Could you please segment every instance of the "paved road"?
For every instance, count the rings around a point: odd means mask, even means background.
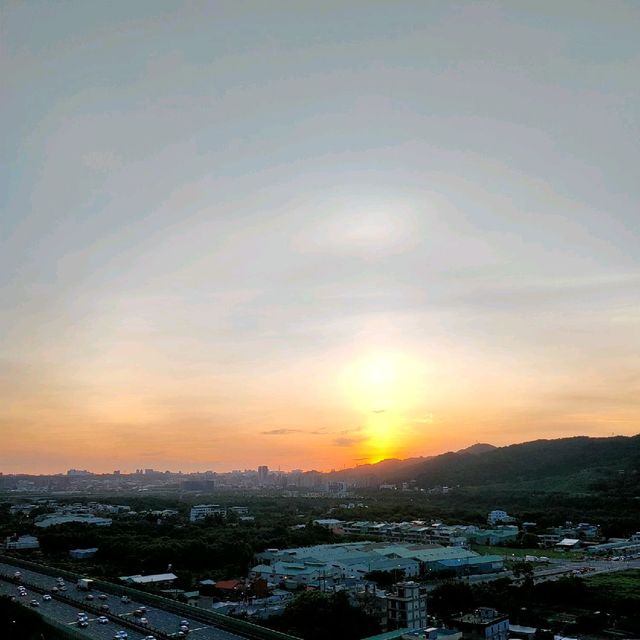
[[[28,606],[31,599],[36,599],[40,604],[38,611],[46,618],[52,619],[60,623],[77,627],[77,613],[84,610],[80,607],[76,607],[54,599],[50,601],[43,601],[40,593],[27,588],[27,596],[19,596],[16,583],[0,579],[0,594],[16,596],[19,603]],[[117,631],[127,631],[129,640],[142,640],[145,636],[124,626],[111,622],[105,625],[98,623],[95,615],[89,615],[89,626],[85,629],[77,629],[86,633],[88,638],[94,638],[98,640],[111,640]]]
[[[640,569],[640,559],[617,561],[588,559],[584,560],[569,560],[555,559],[543,564],[534,563],[534,583],[557,580],[562,577],[577,576],[585,578],[604,573],[608,573],[633,569]],[[513,572],[508,570],[499,573],[471,575],[463,579],[470,584],[475,584],[489,582],[503,578],[515,579]],[[435,590],[439,584],[433,583],[427,586],[428,591]]]
[[[105,604],[109,606],[110,613],[126,620],[139,621],[140,617],[135,615],[135,610],[142,606],[146,606],[145,616],[148,620],[150,626],[168,635],[174,635],[178,632],[181,620],[187,619],[190,630],[188,636],[189,640],[244,640],[241,636],[156,607],[152,607],[133,600],[129,603],[122,603],[119,595],[92,590],[91,594],[95,598],[90,601],[86,600],[87,592],[78,590],[75,584],[67,583],[65,595],[77,602],[77,607],[57,600],[52,590],[56,583],[56,578],[41,573],[0,562],[0,592],[17,596],[17,585],[13,580],[14,571],[20,571],[28,592],[27,597],[18,597],[19,602],[28,606],[30,601],[35,598],[41,603],[38,611],[46,617],[50,617],[62,623],[77,626],[77,613],[83,610],[82,605],[89,602],[96,607]],[[127,631],[131,640],[138,640],[144,638],[143,634],[112,621],[104,625],[100,624],[96,621],[97,615],[91,614],[88,628],[78,630],[87,632],[87,638],[112,639],[117,630],[122,629]],[[48,602],[42,601],[42,595],[27,585],[32,585],[51,594],[55,598]],[[100,598],[101,594],[106,597]]]
[[[534,580],[537,582],[556,579],[564,576],[571,576],[588,577],[604,573],[608,573],[640,568],[640,559],[621,561],[599,560],[588,560],[568,561],[557,561],[542,569],[536,570],[534,574]]]

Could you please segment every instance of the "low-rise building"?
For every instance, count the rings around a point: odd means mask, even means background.
[[[289,581],[293,584],[309,584],[321,577],[339,582],[352,578],[361,579],[372,571],[403,571],[406,578],[444,569],[453,569],[458,573],[471,574],[500,572],[503,568],[504,559],[500,556],[485,556],[461,547],[445,547],[438,545],[431,545],[379,542],[354,542],[352,543],[320,545],[280,550],[270,549],[255,556],[263,563],[252,569],[251,575],[263,577],[269,581],[279,583]]]
[[[98,517],[88,513],[72,513],[68,514],[55,514],[45,516],[35,522],[35,526],[42,528],[47,528],[51,526],[66,524],[85,524],[99,526],[110,526],[112,523],[112,518]]]
[[[486,607],[480,607],[470,613],[450,618],[450,625],[462,632],[462,638],[465,640],[507,640],[509,636],[509,619],[507,615],[501,614],[494,609]]]
[[[462,636],[462,632],[453,629],[434,627],[428,627],[428,628],[405,633],[401,637],[402,640],[461,640]]]
[[[581,540],[577,539],[569,538],[565,538],[555,545],[555,549],[566,551],[572,551],[577,550],[581,548]]]
[[[23,535],[19,537],[7,537],[5,543],[5,550],[28,550],[39,549],[40,545],[37,537],[29,535]]]
[[[226,513],[226,509],[216,504],[201,504],[199,505],[194,505],[190,511],[190,521],[195,522],[203,520],[208,517],[225,517]]]
[[[586,549],[587,553],[594,555],[630,556],[635,557],[640,554],[640,535],[634,534],[627,540],[613,541],[606,543],[591,546]]]
[[[17,504],[10,507],[10,514],[12,515],[23,514],[28,515],[39,506],[35,504]]]
[[[438,563],[443,570],[449,570],[454,572],[458,576],[499,573],[504,567],[504,557],[496,555],[481,556],[462,558],[443,560]]]
[[[507,525],[489,529],[480,529],[469,535],[469,541],[481,545],[486,545],[495,546],[514,542],[518,539],[519,530],[517,526],[513,525]]]
[[[390,629],[421,629],[427,627],[427,593],[426,586],[412,581],[407,581],[395,584],[391,593],[386,594],[387,608],[387,624]]]
[[[515,517],[509,516],[507,512],[503,510],[496,509],[492,511],[488,514],[487,521],[488,525],[494,526],[499,523],[506,524],[512,523],[515,521]]]
[[[85,549],[74,549],[69,551],[69,556],[74,559],[81,560],[92,558],[97,552],[99,548],[87,548]]]
[[[152,587],[158,589],[162,589],[169,588],[178,577],[172,573],[162,573],[164,574],[142,575],[123,576],[119,579],[127,584]]]

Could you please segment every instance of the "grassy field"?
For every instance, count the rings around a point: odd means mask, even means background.
[[[588,586],[606,592],[610,597],[624,599],[633,600],[640,604],[640,569],[630,569],[630,570],[597,575],[586,578],[586,582]]]
[[[549,558],[560,558],[568,561],[580,559],[583,554],[577,553],[570,553],[554,550],[556,549],[520,548],[512,548],[481,545],[472,545],[472,550],[483,555],[501,555],[509,557],[514,556],[518,558],[530,555],[539,557],[543,556]]]

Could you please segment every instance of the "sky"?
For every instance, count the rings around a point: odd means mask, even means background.
[[[429,455],[483,442],[500,445],[533,439],[639,433],[640,420],[640,3],[611,0],[494,2],[378,1],[78,1],[52,2],[6,0],[0,16],[0,472],[50,473],[77,467],[100,471],[146,467],[187,471],[247,468],[341,468],[391,457]]]

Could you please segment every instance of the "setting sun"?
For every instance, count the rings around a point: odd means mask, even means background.
[[[406,427],[417,407],[424,403],[426,398],[424,366],[403,352],[390,352],[374,353],[363,357],[346,368],[342,381],[349,405],[362,417],[365,438],[361,444],[361,455],[370,462],[374,462],[397,455],[405,448],[408,435]]]

